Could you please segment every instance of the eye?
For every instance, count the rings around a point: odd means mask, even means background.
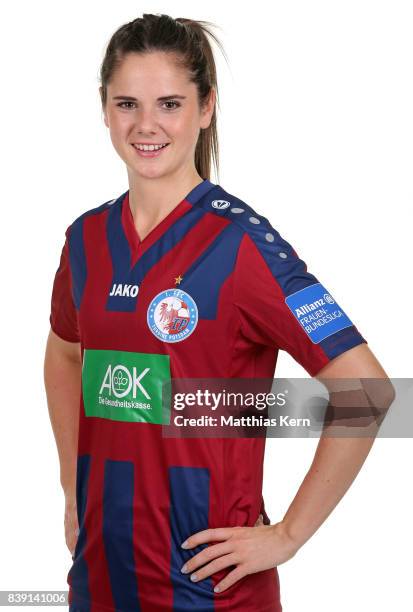
[[[130,101],[123,101],[125,102],[121,102],[116,105],[122,108],[126,108],[123,105],[127,104],[131,104],[133,105],[134,103]],[[128,107],[127,108],[131,108],[129,107]]]
[[[173,108],[169,107],[168,110],[174,110],[176,108],[180,107],[181,105],[178,101],[174,100],[169,100],[164,103],[165,104],[171,104],[175,105]]]

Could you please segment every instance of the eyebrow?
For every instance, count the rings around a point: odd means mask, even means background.
[[[171,99],[184,99],[187,97],[178,94],[175,94],[166,96],[158,97],[157,100],[159,101],[165,101]],[[124,96],[120,95],[122,96],[115,96],[111,99],[116,100],[138,101],[137,100],[137,98],[130,96]]]

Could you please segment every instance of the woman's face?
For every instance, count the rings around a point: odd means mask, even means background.
[[[200,128],[208,128],[212,116],[215,100],[214,90],[204,110],[199,107],[196,85],[189,80],[187,71],[176,65],[171,56],[161,52],[152,52],[144,54],[132,53],[127,54],[114,74],[107,88],[107,102],[104,111],[104,121],[110,132],[110,136],[114,147],[131,172],[142,177],[155,178],[187,170],[194,172],[194,156]],[[154,151],[140,153],[135,145],[142,144],[169,144],[158,152]]]

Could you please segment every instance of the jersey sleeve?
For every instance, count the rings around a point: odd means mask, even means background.
[[[262,344],[286,351],[312,376],[316,375],[328,362],[347,350],[366,341],[333,297],[314,275],[309,272],[305,263],[288,242],[281,237],[270,225],[264,232],[245,233],[241,240],[235,265],[234,280],[234,305],[238,312],[242,334],[254,343]]]
[[[65,234],[65,241],[61,252],[60,263],[55,275],[53,286],[51,299],[50,324],[53,331],[62,339],[71,342],[80,342],[80,338],[78,322],[78,316],[73,299],[72,286],[72,277],[70,265],[69,248],[69,239],[70,225]]]

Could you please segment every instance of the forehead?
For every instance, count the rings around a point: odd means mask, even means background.
[[[162,95],[161,90],[167,95],[171,93],[179,93],[185,90],[188,94],[191,89],[195,89],[195,84],[190,81],[188,71],[177,62],[176,55],[156,51],[142,54],[129,53],[124,57],[112,77],[109,83],[113,95],[120,94],[133,95],[132,91],[148,94]]]

